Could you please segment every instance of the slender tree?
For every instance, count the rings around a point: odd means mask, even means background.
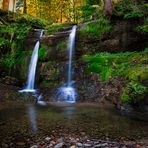
[[[112,16],[113,10],[112,5],[112,1],[110,0],[105,0],[104,3],[104,11],[105,15],[109,16],[110,18]]]
[[[9,0],[3,0],[3,10],[8,10],[9,4]]]
[[[27,12],[27,0],[24,0],[23,13],[26,14]]]

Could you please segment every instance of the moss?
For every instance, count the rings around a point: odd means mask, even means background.
[[[56,46],[57,49],[59,50],[63,50],[67,49],[67,42],[65,41],[66,42],[63,41],[61,42],[59,42]]]
[[[50,86],[49,82],[48,82],[44,80],[44,81],[41,82],[40,87],[45,88],[49,88]]]
[[[94,39],[98,38],[105,33],[109,31],[112,27],[110,23],[106,19],[102,17],[102,18],[99,19],[93,22],[91,22],[89,23],[80,30],[80,35],[87,37],[90,39]]]
[[[46,26],[46,29],[49,35],[54,34],[54,33],[63,31],[67,28],[68,29],[70,29],[73,24],[68,23],[66,24],[67,23],[63,24],[65,23],[61,24],[56,23]]]
[[[101,53],[94,56],[84,56],[82,59],[88,62],[87,72],[93,72],[98,73],[101,80],[106,81],[116,76],[120,76],[124,77],[127,81],[127,85],[124,88],[121,95],[121,101],[126,102],[131,102],[138,98],[138,100],[142,100],[144,97],[147,91],[148,90],[146,86],[143,86],[141,82],[148,79],[148,62],[147,57],[148,59],[148,52],[147,51],[143,51],[143,52],[137,52],[117,53],[113,54],[107,53]]]

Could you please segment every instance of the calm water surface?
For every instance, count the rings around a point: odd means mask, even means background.
[[[24,140],[31,139],[35,141],[39,138],[44,138],[47,136],[53,136],[57,137],[69,135],[74,136],[82,136],[86,135],[95,138],[100,138],[109,137],[113,139],[124,137],[130,139],[148,139],[148,122],[140,120],[137,118],[132,118],[123,116],[114,109],[104,109],[96,106],[88,105],[73,105],[57,106],[55,105],[41,106],[30,104],[18,106],[17,105],[8,109],[0,109],[0,142],[11,141],[9,142],[20,140]]]

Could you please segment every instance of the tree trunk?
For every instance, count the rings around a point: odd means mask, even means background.
[[[110,0],[105,0],[104,7],[104,11],[105,15],[109,16],[110,18],[112,16],[113,10],[112,5],[112,1]]]
[[[3,10],[8,10],[9,4],[9,0],[3,0]]]
[[[28,0],[24,0],[24,4],[23,11],[24,14],[27,14],[27,2],[26,1]]]

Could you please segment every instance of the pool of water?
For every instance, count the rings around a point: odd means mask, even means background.
[[[99,138],[104,139],[102,138],[108,137],[114,139],[124,138],[132,140],[137,139],[148,139],[148,122],[140,120],[137,118],[132,118],[124,116],[119,113],[115,109],[111,108],[102,108],[98,106],[94,105],[82,105],[84,104],[78,105],[60,105],[50,104],[46,106],[42,106],[31,104],[27,104],[23,105],[14,105],[9,108],[4,108],[0,110],[0,143],[7,142],[8,143],[20,141],[37,141],[48,136],[51,137],[58,137],[70,135],[73,136],[87,136],[95,138]]]

